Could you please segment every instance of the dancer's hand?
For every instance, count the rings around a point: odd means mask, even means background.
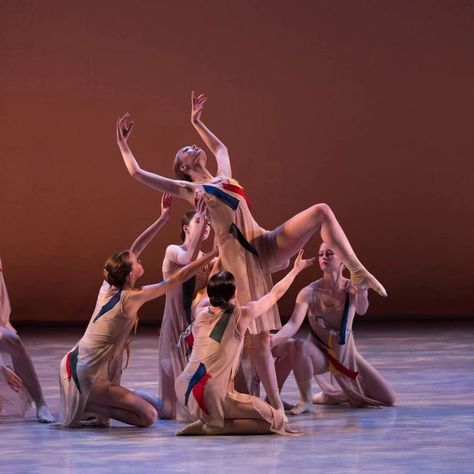
[[[128,125],[127,123],[130,115],[127,111],[127,113],[117,119],[116,130],[117,138],[117,142],[119,145],[126,144],[132,130],[134,122],[132,120]]]
[[[21,379],[13,370],[6,366],[1,366],[0,369],[2,373],[11,389],[18,393],[20,392],[20,391],[23,387],[23,383]]]
[[[172,201],[173,201],[172,195],[165,192],[162,196],[161,203],[161,218],[169,219],[170,217]]]
[[[203,195],[196,195],[195,194],[194,205],[196,212],[196,223],[204,223],[209,220],[208,219],[208,210],[206,202]]]
[[[304,250],[300,249],[294,263],[293,269],[298,273],[310,266],[313,265],[316,260],[316,257],[305,259],[301,258],[303,257]]]
[[[364,293],[368,291],[368,285],[352,285],[351,283],[349,290],[350,293],[356,296]]]
[[[191,123],[197,123],[200,121],[202,112],[204,108],[204,104],[207,102],[207,98],[203,93],[196,97],[195,91],[192,91],[191,98]]]

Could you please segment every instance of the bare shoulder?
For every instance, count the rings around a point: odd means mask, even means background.
[[[302,289],[299,293],[297,297],[297,302],[300,303],[309,303],[311,300],[315,291],[317,290],[318,284],[320,280],[311,283]]]

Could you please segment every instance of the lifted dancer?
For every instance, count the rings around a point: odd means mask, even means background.
[[[178,180],[170,179],[141,169],[131,151],[127,142],[133,125],[127,114],[117,120],[117,142],[126,166],[132,177],[157,190],[170,193],[192,203],[196,192],[205,195],[211,222],[219,249],[220,268],[233,272],[239,292],[238,299],[241,305],[258,299],[272,288],[271,272],[287,267],[290,258],[297,253],[316,232],[320,232],[323,240],[328,242],[350,271],[352,282],[357,285],[366,284],[385,297],[385,289],[364,267],[358,259],[331,209],[325,204],[316,204],[294,216],[271,232],[261,228],[253,218],[249,208],[249,202],[242,187],[232,177],[228,148],[200,121],[206,97],[202,95],[196,98],[193,91],[192,96],[191,122],[216,159],[218,167],[217,176],[213,176],[206,167],[207,157],[203,150],[194,145],[181,148],[175,157],[174,168]],[[278,309],[275,304],[261,316],[250,323],[249,330],[253,335],[254,362],[271,404],[274,408],[283,409],[279,393],[272,355],[270,349],[270,330],[281,327]]]

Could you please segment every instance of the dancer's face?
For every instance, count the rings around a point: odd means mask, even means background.
[[[132,265],[132,269],[128,277],[132,280],[136,280],[141,277],[144,273],[144,269],[139,258],[137,258],[133,252],[130,252],[129,256],[129,260]]]
[[[188,174],[190,170],[193,170],[200,167],[205,167],[207,159],[205,152],[194,144],[193,145],[184,147],[178,152],[178,157],[180,164],[179,169],[184,173]]]
[[[326,243],[323,242],[320,247],[319,252],[318,259],[319,257],[319,263],[321,270],[325,272],[329,272],[340,271],[342,268],[343,263],[335,254],[332,249],[329,248]]]
[[[195,215],[192,219],[189,224],[183,227],[185,234],[189,237],[195,236],[197,231],[198,233],[198,228],[197,215]],[[205,240],[209,237],[210,231],[210,225],[208,220],[206,220],[205,228],[203,238],[203,240]]]

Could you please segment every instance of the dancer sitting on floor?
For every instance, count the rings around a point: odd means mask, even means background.
[[[189,421],[182,406],[176,404],[176,396],[174,387],[175,381],[186,366],[191,348],[184,337],[180,337],[192,322],[194,305],[198,303],[194,297],[202,295],[202,291],[206,287],[212,265],[208,264],[204,267],[193,277],[179,286],[174,287],[167,292],[164,312],[162,321],[158,348],[160,397],[162,405],[159,415],[162,419],[175,418],[179,421]],[[202,242],[208,238],[210,232],[210,228],[207,218],[207,209],[202,198],[196,205],[196,209],[185,213],[182,218],[181,245],[171,245],[167,247],[162,267],[163,278],[167,279],[179,269],[204,255],[200,249]]]
[[[160,218],[138,237],[129,250],[116,253],[105,263],[104,274],[105,280],[100,290],[96,306],[84,335],[69,353],[65,355],[60,365],[61,411],[60,415],[63,426],[71,428],[80,426],[82,420],[96,416],[98,424],[106,424],[108,417],[133,425],[143,427],[152,425],[157,418],[157,411],[150,403],[131,391],[120,385],[122,366],[122,358],[131,332],[138,322],[137,312],[143,304],[162,295],[173,287],[183,283],[216,256],[217,252],[212,252],[183,268],[169,278],[157,284],[135,288],[135,282],[143,275],[144,270],[138,257],[147,245],[169,218],[171,199],[170,195],[164,195],[162,201],[162,212]]]
[[[51,423],[55,421],[44,399],[39,380],[30,357],[18,334],[9,321],[11,308],[4,277],[2,263],[0,259],[0,416],[20,416],[24,417],[30,405],[31,399],[35,403],[38,423]],[[8,365],[7,359],[11,359],[12,368]]]
[[[275,432],[282,434],[291,434],[283,413],[257,397],[237,392],[234,388],[234,380],[239,364],[245,334],[251,322],[263,314],[282,297],[298,274],[313,263],[315,258],[303,260],[301,250],[291,271],[266,294],[259,299],[241,306],[236,301],[238,290],[235,279],[230,272],[223,271],[212,276],[209,281],[207,290],[211,306],[199,313],[193,327],[194,344],[188,365],[176,381],[176,393],[179,400],[186,406],[195,421],[177,434],[184,435],[229,434],[261,434]]]
[[[295,415],[310,411],[312,404],[312,393],[311,388],[313,374],[323,390],[315,396],[313,403],[326,404],[348,403],[355,407],[380,406],[392,406],[395,401],[395,392],[377,370],[363,358],[357,350],[353,337],[352,326],[355,314],[364,315],[368,308],[367,287],[363,285],[353,286],[351,282],[343,277],[343,263],[326,243],[322,243],[319,252],[319,263],[324,277],[312,283],[299,292],[291,319],[271,338],[273,347],[285,342],[297,332],[307,315],[310,326],[310,334],[307,340],[296,339],[292,341],[291,348],[292,367],[300,393],[300,402],[287,413]]]
[[[248,199],[242,187],[232,179],[231,165],[227,148],[200,120],[206,98],[202,95],[196,98],[193,91],[191,117],[192,124],[217,160],[217,176],[213,176],[206,166],[207,157],[203,150],[194,145],[181,148],[175,157],[174,168],[178,180],[170,179],[141,169],[127,143],[133,124],[128,124],[129,113],[117,120],[117,142],[126,166],[131,176],[144,184],[162,192],[166,192],[193,203],[196,192],[205,194],[211,222],[219,249],[220,268],[233,272],[239,292],[238,300],[241,305],[257,299],[269,292],[272,286],[271,273],[287,266],[290,258],[302,248],[314,233],[320,232],[323,239],[328,242],[350,271],[352,283],[368,285],[382,295],[387,296],[384,288],[364,267],[355,254],[344,232],[330,208],[325,204],[316,204],[294,216],[271,232],[260,227],[251,214]],[[253,355],[256,368],[272,406],[283,410],[278,388],[273,359],[270,348],[270,330],[280,328],[281,324],[277,306],[273,305],[260,317],[250,323],[249,329],[253,337]],[[225,239],[229,234],[231,239]]]

